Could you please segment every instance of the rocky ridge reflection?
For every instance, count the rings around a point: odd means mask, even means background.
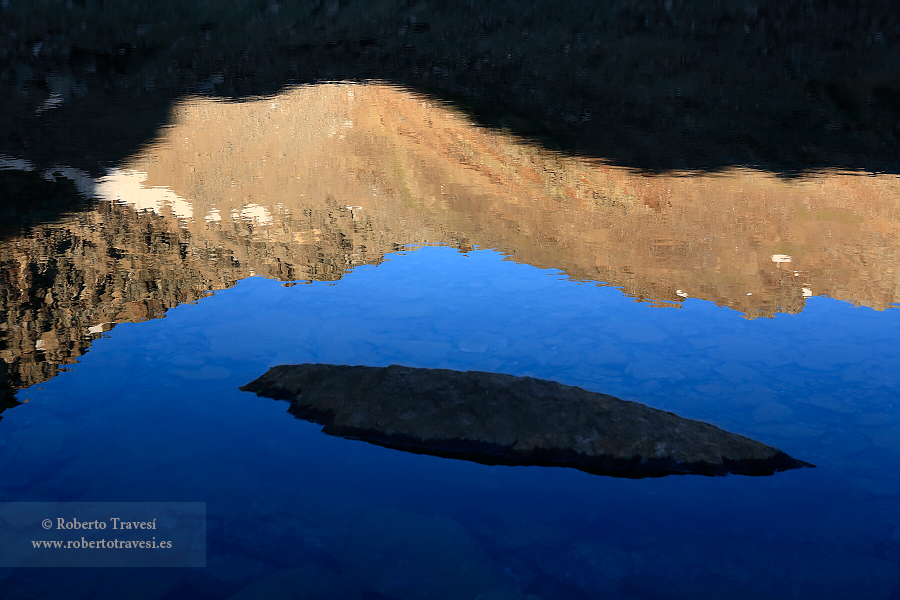
[[[43,179],[72,180],[83,195],[107,200],[48,224],[36,226],[0,242],[2,275],[4,359],[11,388],[27,387],[53,376],[58,365],[74,362],[100,333],[118,322],[145,320],[254,274],[282,280],[335,280],[357,265],[379,263],[385,254],[410,244],[494,248],[518,262],[561,270],[574,279],[614,285],[638,299],[673,306],[689,297],[706,299],[756,317],[802,311],[806,296],[823,295],[882,310],[898,301],[900,250],[889,242],[900,234],[900,189],[896,177],[830,173],[789,181],[758,171],[738,170],[716,176],[652,176],[552,152],[506,134],[480,128],[449,107],[388,84],[331,84],[297,87],[279,95],[246,102],[222,102],[200,97],[177,104],[169,124],[154,142],[100,179],[59,166],[42,173]],[[0,168],[25,170],[28,164],[7,158]]]

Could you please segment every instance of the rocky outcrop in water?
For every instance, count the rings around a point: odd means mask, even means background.
[[[682,474],[722,475],[727,474],[762,475],[810,465],[772,447],[701,422],[625,400],[550,381],[488,372],[414,368],[399,366],[380,367],[304,364],[277,366],[240,389],[268,397],[291,401],[289,412],[299,418],[322,424],[325,433],[417,453],[464,459],[487,464],[564,466],[602,475],[635,478]]]

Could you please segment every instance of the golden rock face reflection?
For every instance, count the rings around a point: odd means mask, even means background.
[[[480,128],[447,106],[386,84],[334,84],[298,87],[277,96],[239,103],[196,98],[179,104],[157,140],[97,181],[63,166],[49,174],[73,179],[83,194],[100,199],[92,211],[70,215],[0,242],[6,347],[0,351],[14,387],[26,387],[54,375],[57,365],[72,362],[100,332],[118,322],[143,320],[253,274],[285,280],[336,280],[356,265],[377,264],[385,254],[407,244],[494,248],[516,261],[564,271],[571,278],[616,286],[639,299],[672,306],[690,297],[708,300],[755,317],[802,311],[807,296],[826,296],[882,310],[898,302],[900,247],[890,241],[900,238],[900,180],[888,175],[822,174],[789,180],[749,169],[717,174],[645,175],[598,162],[554,153],[500,132]]]
[[[823,295],[882,310],[898,300],[896,235],[900,221],[900,180],[895,176],[823,174],[790,181],[752,170],[735,170],[724,174],[647,176],[592,161],[558,155],[504,134],[479,128],[449,108],[389,85],[331,84],[298,88],[274,97],[239,104],[200,99],[180,105],[163,137],[121,168],[166,199],[169,209],[196,237],[221,237],[228,230],[252,228],[258,238],[288,246],[283,260],[297,270],[292,277],[316,279],[315,265],[294,256],[317,256],[339,239],[350,264],[369,261],[396,244],[474,245],[497,249],[517,261],[562,270],[575,279],[608,283],[644,300],[670,302],[693,296],[741,310],[751,317],[801,311],[805,296]]]

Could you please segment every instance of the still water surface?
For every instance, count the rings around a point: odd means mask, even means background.
[[[900,187],[895,177],[832,173],[786,181],[759,171],[648,176],[542,150],[507,135],[476,128],[447,107],[387,85],[327,84],[239,104],[193,99],[178,105],[157,140],[98,180],[65,165],[35,174],[24,161],[3,157],[6,172],[72,183],[93,205],[2,239],[4,360],[21,402],[0,420],[0,501],[206,501],[209,515],[207,568],[144,571],[0,569],[1,597],[294,598],[833,598],[896,598],[900,592],[900,388],[897,231],[900,226]],[[272,365],[304,362],[472,369],[546,378],[644,403],[763,441],[818,466],[765,477],[614,479],[558,468],[487,466],[401,452],[328,436],[285,412],[288,405],[237,391]]]

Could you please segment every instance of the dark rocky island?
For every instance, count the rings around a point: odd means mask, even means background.
[[[730,473],[749,475],[769,475],[779,471],[813,465],[791,457],[777,449],[708,424],[618,398],[551,381],[486,372],[415,368],[401,366],[373,367],[319,364],[279,365],[240,389],[275,399],[290,400],[290,414],[323,425],[324,433],[417,453],[470,460],[486,464],[564,466],[596,474],[632,478],[655,477],[673,474],[724,475]]]

